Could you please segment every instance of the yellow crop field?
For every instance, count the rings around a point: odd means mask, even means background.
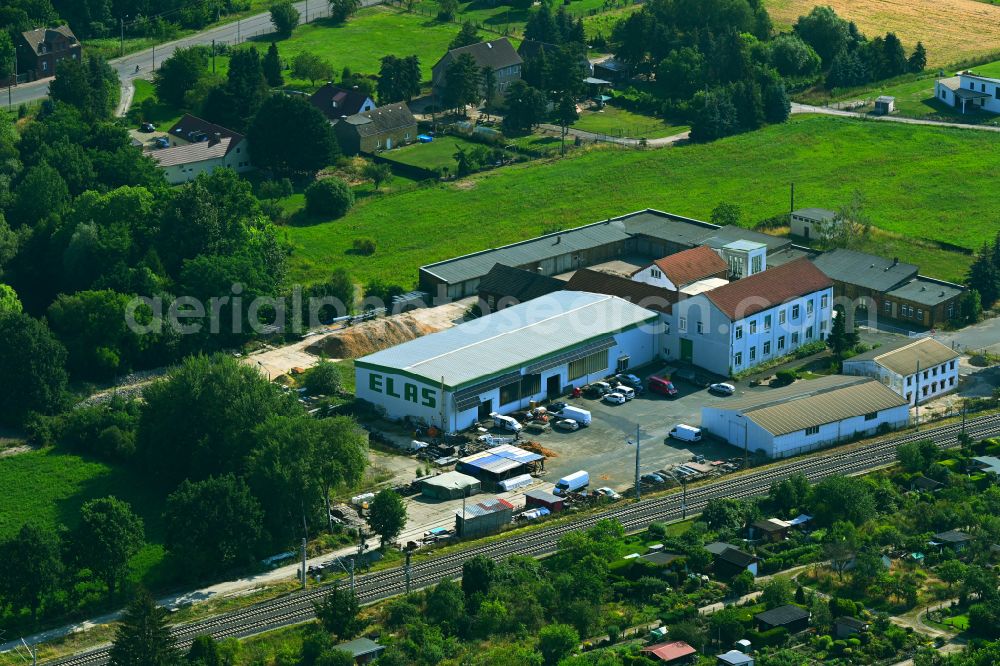
[[[784,27],[792,25],[800,15],[807,14],[816,4],[828,4],[843,18],[854,21],[869,38],[891,31],[897,34],[909,52],[919,40],[923,42],[928,51],[928,66],[939,67],[995,52],[1000,49],[1000,6],[972,0],[765,0],[768,10],[777,26]]]

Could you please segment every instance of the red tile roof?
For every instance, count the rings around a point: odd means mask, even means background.
[[[652,645],[646,647],[641,650],[641,654],[652,655],[665,662],[671,661],[697,653],[695,649],[684,641],[675,641],[671,642]]]
[[[636,305],[652,310],[669,314],[672,306],[679,299],[676,292],[652,285],[635,281],[628,278],[589,269],[582,269],[575,272],[564,288],[570,291],[579,291],[602,294],[620,297]]]
[[[732,320],[734,321],[794,299],[832,286],[832,281],[810,261],[806,257],[788,263],[736,281],[704,293],[704,295]]]
[[[699,246],[656,260],[654,263],[677,288],[705,278],[728,272],[728,264],[709,246]]]

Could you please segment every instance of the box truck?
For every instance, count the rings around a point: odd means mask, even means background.
[[[561,478],[555,485],[553,494],[558,495],[562,495],[569,492],[576,492],[588,486],[589,484],[589,473],[581,470]]]
[[[577,422],[581,426],[589,426],[591,423],[591,413],[587,410],[567,405],[560,413],[560,417],[571,419]]]

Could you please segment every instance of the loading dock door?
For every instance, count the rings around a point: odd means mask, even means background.
[[[744,447],[745,428],[744,424],[735,422],[729,422],[729,443],[734,446],[740,448]]]
[[[555,374],[546,379],[546,390],[547,396],[550,400],[559,396],[562,393],[561,378],[559,374]]]
[[[478,420],[482,421],[487,419],[492,412],[494,411],[492,407],[492,399],[481,402],[478,409]]]

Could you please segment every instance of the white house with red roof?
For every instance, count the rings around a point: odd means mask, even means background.
[[[712,279],[726,281],[729,271],[728,263],[709,246],[699,246],[661,258],[635,272],[631,276],[633,280],[677,292],[698,282]]]

